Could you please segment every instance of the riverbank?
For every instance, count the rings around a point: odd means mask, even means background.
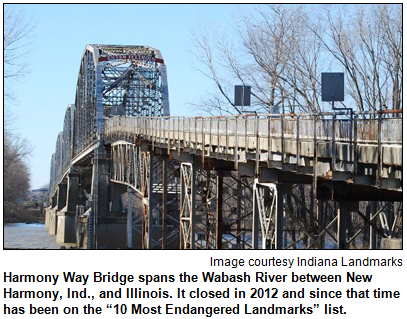
[[[15,212],[4,212],[4,223],[19,223],[34,224],[32,223],[40,224],[44,224],[45,222],[45,216],[43,212],[41,210],[37,209],[23,209],[23,208]]]

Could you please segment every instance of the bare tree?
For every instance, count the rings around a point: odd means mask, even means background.
[[[264,5],[255,7],[255,12],[251,14],[240,13],[233,27],[236,43],[231,42],[228,35],[218,35],[219,31],[209,36],[207,28],[202,34],[194,36],[195,49],[193,53],[204,68],[200,70],[215,82],[218,92],[197,103],[198,107],[210,114],[219,113],[241,113],[240,109],[236,108],[232,100],[232,90],[235,84],[251,85],[252,89],[252,105],[249,111],[267,113],[289,112],[294,113],[298,108],[302,111],[318,112],[321,108],[318,101],[320,64],[319,58],[321,47],[319,39],[308,27],[309,21],[308,14],[303,6]]]
[[[30,176],[28,164],[26,162],[33,150],[33,149],[27,139],[22,138],[20,134],[16,133],[15,125],[17,118],[10,112],[5,112],[3,148],[3,169],[4,205],[4,209],[7,211],[16,204],[17,199],[26,197],[30,186]]]
[[[324,110],[324,106],[320,101],[320,73],[328,71],[345,71],[347,78],[347,105],[363,111],[370,110],[377,110],[382,107],[402,108],[402,31],[401,8],[393,5],[307,5],[260,5],[255,7],[254,13],[240,12],[233,26],[224,34],[218,29],[211,34],[206,27],[202,33],[194,36],[195,48],[193,52],[202,66],[201,71],[215,82],[217,90],[195,105],[210,114],[240,113],[241,109],[235,107],[232,97],[234,85],[240,84],[252,86],[252,105],[249,111],[277,113],[302,111],[316,114]]]
[[[7,4],[4,7],[4,69],[5,91],[5,99],[11,102],[15,98],[10,87],[10,80],[15,81],[19,80],[25,76],[29,71],[27,58],[32,42],[33,33],[35,25],[32,18],[27,18],[23,6]]]
[[[241,113],[241,108],[236,108],[232,100],[234,84],[250,85],[252,89],[252,105],[248,111],[266,113],[275,113],[287,111],[293,113],[299,108],[303,111],[319,112],[320,108],[318,98],[320,63],[319,57],[321,49],[320,41],[308,27],[309,17],[303,6],[264,5],[255,7],[255,14],[249,14],[241,13],[233,26],[235,41],[230,40],[230,35],[219,35],[219,29],[210,36],[207,29],[200,34],[194,36],[195,49],[193,52],[203,67],[201,71],[214,81],[219,93],[212,94],[195,105],[210,114],[219,113]]]
[[[25,140],[11,140],[5,135],[4,144],[4,174],[3,178],[4,194],[4,206],[6,210],[13,206],[19,198],[26,198],[30,185],[30,175],[28,166],[25,161],[31,151],[29,146]]]
[[[402,109],[402,49],[403,45],[402,40],[403,40],[402,27],[402,8],[387,5],[383,5],[376,8],[376,18],[380,33],[379,37],[384,43],[385,48],[388,53],[384,58],[383,64],[389,75],[392,88],[390,94],[392,98],[392,109]]]
[[[402,21],[396,5],[386,5],[344,5],[327,7],[321,20],[326,26],[325,32],[319,35],[325,49],[345,70],[349,82],[348,93],[359,111],[375,111],[384,107],[401,108],[402,60],[402,40],[401,25]]]
[[[15,135],[11,137],[5,134],[4,139],[4,168],[6,169],[14,162],[23,161],[32,153],[33,149],[27,139],[23,138],[19,135]]]
[[[27,19],[23,7],[15,5],[4,5],[4,75],[5,89],[4,96],[6,102],[15,102],[15,98],[11,86],[17,81],[22,79],[28,72],[28,66],[27,57],[31,43],[34,24],[32,19]],[[30,175],[28,166],[26,162],[27,158],[32,153],[32,148],[26,139],[21,137],[17,132],[15,126],[18,116],[5,104],[4,121],[4,174],[3,178],[4,184],[4,206],[6,210],[20,198],[25,198],[30,186]]]

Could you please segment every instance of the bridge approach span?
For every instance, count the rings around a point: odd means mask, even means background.
[[[370,237],[369,248],[376,248],[379,238],[392,238],[401,235],[402,204],[402,112],[357,113],[350,119],[340,113],[302,114],[250,114],[226,117],[169,117],[168,88],[165,64],[160,51],[146,46],[124,46],[88,45],[83,55],[78,78],[75,103],[67,107],[62,132],[58,135],[55,152],[51,160],[50,185],[50,206],[47,210],[46,224],[51,234],[56,234],[59,242],[75,242],[82,248],[202,248],[209,249],[232,248],[323,248],[334,246],[345,248],[359,241],[368,226]],[[359,229],[353,229],[352,220],[355,213],[364,225]],[[366,201],[368,206],[362,213],[359,203]]]

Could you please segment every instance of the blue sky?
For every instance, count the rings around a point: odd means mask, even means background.
[[[35,148],[29,162],[32,174],[32,187],[37,188],[49,183],[49,167],[51,156],[54,151],[57,134],[62,130],[63,119],[67,105],[74,102],[76,86],[81,57],[87,44],[114,44],[147,45],[161,50],[167,66],[171,115],[194,115],[194,111],[188,103],[195,102],[210,89],[212,83],[196,69],[196,58],[190,53],[191,32],[198,24],[207,25],[215,24],[226,28],[230,25],[232,13],[237,10],[237,5],[62,5],[44,5],[24,5],[27,18],[32,15],[37,22],[33,44],[28,55],[31,72],[19,83],[15,87],[15,93],[19,102],[11,107],[19,117],[16,127],[20,130],[22,136],[27,138]]]

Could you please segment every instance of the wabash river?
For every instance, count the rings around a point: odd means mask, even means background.
[[[36,224],[14,223],[4,224],[4,248],[13,249],[58,249],[62,246],[55,242],[55,236],[49,235],[47,230],[44,224]]]

